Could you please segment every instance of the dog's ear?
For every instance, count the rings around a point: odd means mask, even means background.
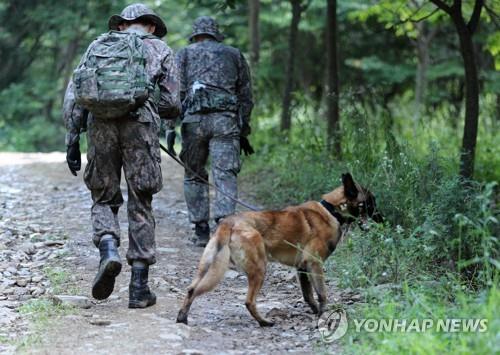
[[[357,197],[358,193],[359,192],[353,179],[350,173],[345,173],[347,174],[342,174],[342,181],[344,189],[344,193],[347,198],[350,199],[354,199]]]

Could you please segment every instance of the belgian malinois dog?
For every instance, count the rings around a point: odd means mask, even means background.
[[[260,315],[256,307],[256,298],[263,284],[268,259],[296,268],[304,299],[314,313],[319,315],[325,310],[327,299],[322,264],[335,249],[341,237],[342,225],[349,224],[358,219],[361,226],[365,225],[366,219],[371,218],[376,222],[382,222],[382,216],[377,210],[374,196],[371,192],[355,183],[351,174],[342,174],[342,186],[323,196],[320,202],[310,201],[297,206],[288,207],[280,211],[246,212],[233,215],[222,220],[206,247],[201,258],[197,275],[189,287],[183,305],[178,314],[177,321],[187,324],[190,306],[196,297],[211,290],[221,281],[230,262],[242,268],[247,274],[249,287],[245,304],[248,310],[261,326],[270,326],[275,324]],[[318,297],[319,306],[313,295],[313,287]]]

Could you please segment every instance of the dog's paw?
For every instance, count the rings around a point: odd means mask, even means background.
[[[188,323],[188,319],[187,314],[181,311],[181,313],[180,311],[176,320],[176,323],[182,323],[187,325]]]
[[[269,327],[274,326],[275,322],[270,321],[265,319],[264,319],[260,321],[259,320],[259,325],[262,327]]]
[[[309,305],[311,309],[313,314],[317,315],[320,311],[319,306],[317,304],[311,303]]]

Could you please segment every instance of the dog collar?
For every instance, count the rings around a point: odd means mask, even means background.
[[[337,211],[334,205],[324,200],[321,200],[320,203],[325,209],[327,209],[330,214],[337,219],[340,225],[344,224],[346,221],[345,219],[340,212]]]

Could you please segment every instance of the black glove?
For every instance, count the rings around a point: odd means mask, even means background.
[[[255,153],[255,152],[249,141],[247,137],[243,136],[240,136],[240,155],[242,151],[246,156],[248,156]]]
[[[240,132],[240,135],[244,137],[246,137],[251,134],[251,128],[248,122],[243,122]]]
[[[176,136],[176,134],[175,130],[171,129],[169,129],[166,131],[167,151],[174,156],[176,156],[176,153],[174,148]]]
[[[79,142],[76,142],[71,145],[67,146],[67,154],[66,158],[69,169],[74,176],[77,176],[77,171],[80,171],[81,167],[81,155]]]

